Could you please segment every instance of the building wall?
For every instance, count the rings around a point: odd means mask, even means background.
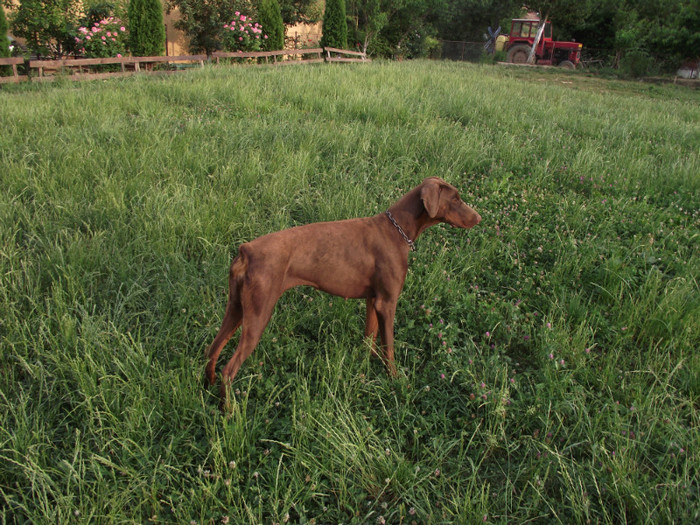
[[[180,17],[179,9],[175,8],[169,14],[164,12],[164,23],[166,27],[166,55],[171,56],[189,55],[188,43],[188,39],[184,33],[175,28],[175,23]]]
[[[319,22],[314,24],[297,24],[286,28],[285,47],[293,49],[316,47],[319,45],[322,33],[322,23]]]

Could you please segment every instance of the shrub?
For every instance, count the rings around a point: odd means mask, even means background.
[[[442,49],[442,44],[436,37],[432,36],[427,36],[424,41],[425,56],[432,59],[438,59],[441,57]]]
[[[632,49],[624,54],[620,61],[619,68],[621,74],[627,77],[638,78],[647,75],[652,75],[657,72],[657,68],[652,57],[644,49]]]
[[[177,7],[180,17],[174,22],[174,26],[185,33],[188,38],[190,52],[197,53],[203,52],[209,55],[214,52],[223,48],[222,36],[223,32],[222,23],[228,21],[237,20],[243,7],[248,14],[248,18],[256,18],[256,5],[248,0],[208,0],[204,3],[200,0],[166,0],[168,13]]]
[[[285,31],[284,24],[282,19],[280,7],[277,0],[261,0],[258,10],[259,19],[267,34],[268,38],[264,40],[262,47],[265,50],[275,50],[284,48],[284,41]]]
[[[405,43],[405,57],[413,59],[418,58],[434,58],[439,57],[441,50],[441,44],[434,34],[434,30],[427,25],[408,33]]]
[[[164,54],[165,48],[165,28],[163,20],[163,9],[160,0],[130,0],[128,11],[131,53],[136,56],[155,56]]]
[[[334,47],[343,49],[347,49],[347,32],[346,10],[344,0],[327,0],[323,20],[321,45],[325,47]]]
[[[18,5],[11,18],[11,27],[14,37],[26,39],[26,46],[39,57],[48,55],[61,56],[68,50],[73,50],[73,28],[77,26],[79,17],[80,7],[77,0],[20,0]]]
[[[227,51],[256,51],[260,50],[264,41],[268,39],[268,35],[263,33],[262,27],[258,22],[253,22],[249,16],[244,15],[237,11],[235,14],[236,18],[223,26],[221,37],[221,41],[223,48]]]
[[[128,35],[125,27],[120,19],[114,17],[110,17],[96,22],[90,28],[84,27],[78,28],[78,33],[75,37],[77,52],[86,57],[93,58],[101,58],[121,56],[126,53],[126,44],[128,40]]]

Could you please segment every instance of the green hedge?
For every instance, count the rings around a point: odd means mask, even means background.
[[[344,0],[327,0],[323,19],[323,23],[321,45],[325,47],[334,47],[344,49],[348,47],[347,39],[348,29],[347,31],[346,9]]]
[[[130,43],[131,53],[135,56],[157,56],[165,54],[165,28],[163,20],[163,9],[160,0],[131,0],[129,4],[128,13],[130,37]]]

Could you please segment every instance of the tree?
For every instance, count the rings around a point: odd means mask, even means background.
[[[381,11],[381,7],[380,0],[348,0],[347,8],[349,16],[352,42],[356,42],[362,46],[363,52],[367,52],[368,48],[377,37],[379,33],[386,24],[388,20],[387,13]]]
[[[616,33],[616,40],[624,43],[627,48],[638,49],[644,49],[651,52],[682,57],[697,56],[700,42],[700,0],[643,0],[636,2],[628,0],[618,10]]]
[[[114,17],[126,20],[128,4],[123,6],[120,1],[116,4],[108,1],[96,0],[98,1],[92,0],[91,2],[83,0],[83,4],[85,11],[85,13],[81,21],[81,25],[87,27],[91,27],[97,22],[113,17]]]
[[[154,56],[163,55],[165,51],[165,28],[163,20],[163,8],[160,0],[131,0],[129,4],[128,13],[130,40],[130,47],[131,53],[135,56]]]
[[[0,3],[0,58],[6,57],[10,56],[9,42],[7,37],[8,33],[8,25],[3,6]]]
[[[279,2],[282,18],[285,25],[293,25],[299,23],[314,23],[319,21],[322,17],[323,11],[323,4],[322,0],[280,0]]]
[[[531,10],[539,13],[541,19],[547,18],[548,20],[553,21],[558,29],[568,28],[580,24],[589,17],[599,0],[535,0],[527,3],[527,7]]]
[[[71,46],[73,28],[77,26],[80,10],[78,0],[20,0],[17,10],[13,14],[10,21],[13,34],[17,37],[24,38],[29,49],[38,56],[47,55],[62,56]]]
[[[284,49],[284,43],[285,29],[281,14],[280,7],[277,0],[260,0],[260,4],[258,10],[258,20],[268,38],[264,41],[262,46],[264,50],[273,50]]]
[[[435,21],[440,37],[446,40],[465,41],[477,42],[481,41],[489,26],[495,30],[500,24],[504,32],[510,30],[510,19],[519,17],[522,1],[514,0],[492,0],[488,2],[481,0],[446,0],[442,5],[438,7],[439,11]]]
[[[697,58],[700,48],[700,0],[690,0],[682,2],[678,2],[675,8],[667,19],[667,23],[660,26],[658,35],[654,35],[658,43],[659,49],[669,53],[674,53],[682,57],[691,57],[694,53]]]
[[[348,45],[347,41],[348,33],[345,4],[344,0],[327,0],[324,13],[321,45],[325,47],[333,47],[342,49],[346,49]]]
[[[382,0],[381,11],[386,14],[387,21],[380,32],[373,45],[374,51],[381,55],[414,58],[428,56],[435,46],[439,47],[438,33],[436,28],[440,15],[444,10],[445,0]]]

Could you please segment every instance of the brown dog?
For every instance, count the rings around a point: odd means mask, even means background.
[[[221,395],[222,404],[226,399],[226,388],[258,343],[277,301],[286,289],[305,284],[343,298],[366,298],[366,337],[371,337],[373,350],[378,332],[381,338],[384,361],[391,375],[395,377],[393,322],[398,298],[403,286],[408,266],[408,251],[413,248],[413,241],[427,228],[440,222],[463,228],[471,228],[480,222],[481,216],[461,200],[456,188],[437,177],[426,179],[383,213],[370,217],[305,225],[265,235],[240,246],[238,255],[231,264],[229,275],[229,298],[221,328],[206,353],[209,359],[205,374],[211,385],[216,381],[216,363],[221,350],[242,323],[242,333],[235,354],[224,368]]]

